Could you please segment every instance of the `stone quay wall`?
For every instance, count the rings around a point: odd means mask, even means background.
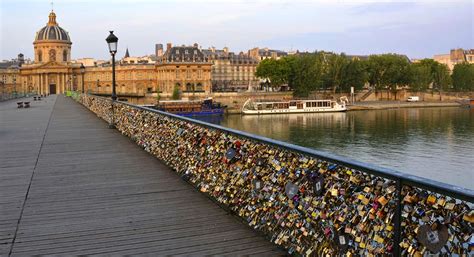
[[[377,168],[353,161],[346,160],[313,150],[177,116],[119,102],[115,102],[113,106],[117,130],[135,142],[146,151],[162,161],[197,189],[239,217],[254,229],[262,232],[274,243],[284,248],[291,254],[308,256],[367,255],[402,255],[421,256],[426,253],[439,253],[443,256],[453,255],[472,256],[473,210],[474,194],[472,190],[463,189],[397,172]],[[111,122],[112,112],[111,101],[105,98],[83,94],[76,99],[107,122]]]

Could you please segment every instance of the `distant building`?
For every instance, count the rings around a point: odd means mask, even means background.
[[[20,69],[21,85],[22,92],[36,92],[40,94],[50,94],[63,93],[68,90],[76,90],[81,81],[81,77],[76,75],[80,73],[80,64],[71,62],[71,48],[72,42],[68,32],[59,26],[56,20],[56,15],[52,10],[49,15],[48,23],[36,33],[35,41],[33,42],[35,55],[33,63],[22,65]]]
[[[285,56],[288,56],[288,53],[285,52],[280,50],[274,50],[266,48],[261,49],[257,47],[252,49],[248,50],[248,55],[252,58],[257,59],[255,60],[261,61],[265,59],[269,59],[269,58],[278,60],[279,59]]]
[[[255,76],[256,68],[259,62],[255,59],[250,57],[246,54],[242,53],[236,54],[232,52],[226,47],[221,50],[216,49],[213,47],[206,50],[202,50],[203,52],[209,59],[212,64],[211,71],[211,78],[213,91],[247,91],[255,89],[259,86],[259,80]]]
[[[19,69],[24,62],[24,58],[23,54],[19,54],[17,59],[15,59],[8,61],[4,61],[0,62],[0,94],[10,94],[19,91],[24,92],[20,89],[22,85],[20,80]]]
[[[119,99],[137,103],[143,103],[145,97],[150,96],[155,93],[157,93],[156,72],[154,64],[124,64],[120,62],[116,64],[116,92]],[[84,79],[86,93],[87,92],[100,95],[110,95],[112,91],[112,82],[111,63],[107,62],[102,64],[86,68]]]
[[[444,64],[446,64],[451,71],[452,71],[455,65],[459,63],[467,62],[470,63],[474,63],[474,49],[467,50],[459,49],[461,48],[457,49],[452,49],[449,54],[444,54],[434,55],[433,59],[438,62]]]
[[[472,49],[464,51],[465,55],[465,58],[467,62],[472,64],[473,62],[474,64],[474,49]]]
[[[166,50],[161,56],[157,56],[156,66],[158,87],[165,95],[171,95],[175,87],[179,89],[183,96],[188,97],[194,95],[203,95],[211,92],[211,63],[208,58],[199,48],[197,44],[190,46],[173,46],[168,42]],[[159,49],[157,49],[157,54],[159,54]]]

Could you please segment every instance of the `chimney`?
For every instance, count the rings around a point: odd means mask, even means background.
[[[198,48],[200,46],[196,43],[195,42],[193,46],[196,48]]]
[[[155,44],[155,54],[158,58],[159,57],[163,55],[163,44]]]
[[[170,50],[172,47],[172,43],[167,43],[167,47],[166,51]]]

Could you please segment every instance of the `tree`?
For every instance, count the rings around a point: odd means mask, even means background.
[[[449,83],[450,85],[449,68],[445,65],[440,63],[432,59],[423,59],[417,64],[428,68],[430,69],[431,76],[432,90],[432,91],[437,90],[441,92],[444,89],[448,89]]]
[[[173,100],[177,100],[180,99],[180,91],[179,86],[180,85],[176,84],[173,90],[172,97]]]
[[[459,91],[469,91],[474,90],[474,64],[464,63],[459,63],[454,66],[452,75],[451,75],[453,87],[454,90]]]
[[[403,85],[407,85],[410,81],[410,64],[409,60],[405,57],[400,55],[392,54],[384,54],[382,55],[370,55],[368,61],[368,65],[369,83],[374,86],[376,90],[381,89],[387,89],[394,93],[396,100],[396,95],[398,86]]]
[[[416,92],[425,91],[432,82],[433,80],[432,78],[431,67],[426,65],[422,63],[414,63],[416,64],[412,64],[410,73],[411,75],[410,83],[409,83],[411,91]]]
[[[274,87],[279,87],[284,84],[288,84],[288,76],[289,68],[284,60],[266,59],[259,63],[256,69],[255,75],[262,79],[266,79],[270,80],[271,86]]]
[[[311,91],[321,87],[322,83],[323,65],[323,54],[317,52],[313,54],[303,54],[295,59],[294,70],[295,74],[297,74],[292,82],[294,89],[294,96],[303,97],[307,97]]]
[[[350,88],[352,87],[356,90],[361,90],[364,86],[368,79],[367,75],[366,66],[364,62],[356,59],[352,59],[347,63],[343,72],[341,83],[340,87],[342,91],[346,92],[350,92]]]
[[[449,69],[447,65],[438,63],[438,64],[434,66],[433,75],[433,89],[437,89],[440,93],[441,95],[441,91],[446,90],[448,89],[451,82],[451,78],[449,73]]]
[[[336,91],[341,85],[344,78],[344,72],[347,68],[348,64],[350,60],[343,54],[340,55],[332,53],[322,53],[324,60],[323,89],[332,88],[333,94],[337,92]]]

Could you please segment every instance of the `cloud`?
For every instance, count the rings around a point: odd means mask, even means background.
[[[414,1],[330,0],[305,1],[301,0],[232,0],[223,2],[215,0],[184,0],[170,1],[140,0],[136,1],[126,0],[69,0],[54,3],[59,24],[70,33],[73,43],[72,54],[74,58],[85,57],[108,58],[105,42],[108,30],[115,30],[119,40],[120,51],[124,51],[127,45],[133,55],[153,54],[155,43],[191,44],[195,42],[205,46],[229,47],[234,51],[244,51],[254,46],[287,49],[292,48],[323,49],[359,53],[370,53],[370,51],[390,51],[395,50],[415,56],[421,55],[429,57],[441,50],[446,53],[452,47],[472,45],[473,6],[471,1],[457,1],[453,2],[420,0]],[[33,54],[32,42],[36,31],[46,24],[50,6],[43,0],[0,0],[2,4],[0,32],[0,59],[11,58],[22,52],[29,56]],[[404,43],[397,40],[408,40],[416,35],[416,43]],[[438,41],[443,41],[442,49],[434,47]],[[421,48],[417,46],[429,46]]]

